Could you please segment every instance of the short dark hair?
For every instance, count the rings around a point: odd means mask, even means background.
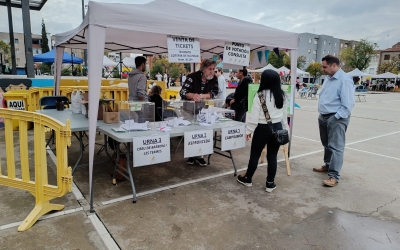
[[[323,56],[322,61],[326,61],[327,64],[331,66],[332,64],[336,64],[338,66],[340,65],[340,61],[339,58],[331,55],[328,55],[324,57]]]
[[[143,63],[146,63],[146,58],[142,56],[138,56],[135,58],[135,62],[136,68],[140,67]]]
[[[201,68],[200,70],[202,71],[206,68],[214,64],[215,66],[216,64],[217,63],[213,60],[209,59],[204,59],[202,63],[201,64]]]
[[[247,76],[248,72],[247,73],[247,69],[243,68],[245,69],[239,69],[238,71],[242,73],[244,75],[242,76]]]

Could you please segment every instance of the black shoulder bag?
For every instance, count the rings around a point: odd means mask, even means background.
[[[265,115],[265,117],[272,132],[272,135],[277,144],[282,145],[284,145],[288,143],[289,142],[289,138],[288,131],[285,129],[275,131],[273,130],[272,121],[269,114],[268,109],[265,103],[265,99],[263,94],[262,92],[258,92],[258,96],[260,100],[261,106]]]

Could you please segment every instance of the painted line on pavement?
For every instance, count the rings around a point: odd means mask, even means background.
[[[52,218],[58,217],[69,214],[75,213],[81,211],[83,211],[83,208],[81,207],[77,208],[67,210],[54,213],[47,215],[42,216],[38,221],[40,221]],[[15,227],[17,227],[24,221],[18,221],[20,222],[16,222],[0,226],[0,231],[3,230]]]
[[[397,132],[393,132],[386,134],[382,135],[369,138],[353,142],[347,143],[346,146],[347,146],[363,142],[372,140],[377,139],[388,136],[396,134],[399,134],[400,132],[400,131],[395,131]]]
[[[369,154],[378,156],[387,158],[397,160],[399,160],[400,162],[400,158],[393,157],[381,154],[379,154],[367,151],[357,149],[349,147],[346,147],[346,149],[348,149],[360,152]]]
[[[109,250],[118,250],[120,249],[118,245],[112,237],[101,220],[98,218],[97,214],[92,214],[88,216],[97,232],[100,236],[106,246]]]
[[[302,139],[316,142],[321,142],[318,140],[316,140],[303,137],[294,135],[291,136]]]

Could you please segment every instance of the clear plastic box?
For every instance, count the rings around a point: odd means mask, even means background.
[[[175,118],[184,118],[182,119],[191,123],[189,124],[194,124],[196,120],[195,107],[196,106],[194,101],[180,100],[163,100],[163,105],[162,110],[157,110],[157,114],[161,117],[163,121],[167,121],[171,120]]]
[[[230,109],[226,109],[224,108],[225,100],[219,99],[206,99],[199,102],[201,103],[196,103],[197,107],[201,107],[198,112],[197,115],[197,123],[204,123],[211,124],[228,121],[231,120],[228,118],[230,113],[231,114],[235,112],[234,111]]]
[[[151,102],[139,101],[119,101],[118,106],[119,114],[121,127],[127,130],[143,130],[141,129],[136,129],[141,126],[143,127],[143,124],[147,123],[148,130],[155,130],[155,104]]]

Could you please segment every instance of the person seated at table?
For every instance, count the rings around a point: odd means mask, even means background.
[[[182,100],[191,100],[195,101],[195,113],[198,113],[204,104],[203,99],[213,99],[217,96],[219,91],[218,80],[215,74],[215,70],[216,64],[215,60],[205,59],[201,64],[200,70],[187,75],[186,80],[183,84],[180,91],[180,95]],[[206,166],[207,164],[203,157],[198,157],[194,158],[192,157],[187,160],[187,164],[192,165],[196,162],[198,162],[200,166]]]
[[[150,89],[149,94],[148,101],[151,102],[155,103],[155,121],[162,121],[162,116],[163,100],[161,96],[162,89],[159,85],[155,85]]]

